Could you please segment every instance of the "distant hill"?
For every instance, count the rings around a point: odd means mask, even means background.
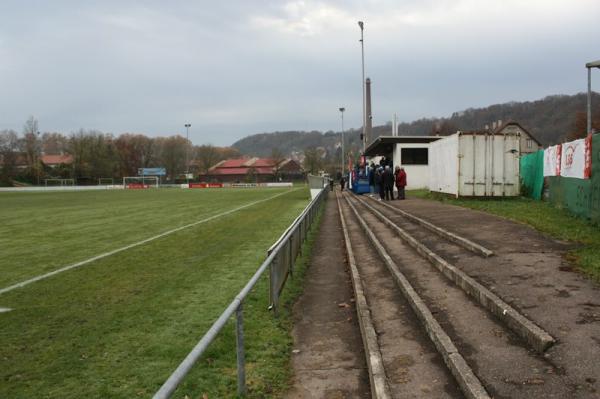
[[[398,130],[400,135],[430,135],[439,127],[456,130],[480,130],[498,120],[506,121],[511,120],[517,121],[545,146],[555,144],[563,140],[574,126],[577,112],[586,112],[587,97],[584,92],[574,95],[552,95],[536,101],[514,102],[493,105],[483,108],[471,108],[457,112],[446,118],[424,118],[408,123],[399,123]],[[321,147],[331,154],[338,150],[340,139],[340,133],[331,131],[323,133],[318,131],[305,132],[297,131],[254,134],[236,142],[232,146],[245,155],[262,156],[269,156],[275,147],[285,155],[301,154],[308,147]],[[346,144],[358,148],[360,129],[349,129],[346,133]],[[387,124],[373,127],[373,136],[391,135],[392,125],[389,121]],[[600,94],[594,92],[592,101],[595,112],[600,112]]]

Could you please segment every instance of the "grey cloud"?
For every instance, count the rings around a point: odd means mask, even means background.
[[[456,0],[400,1],[304,1],[142,2],[105,1],[1,2],[0,7],[0,85],[0,128],[20,129],[29,114],[38,117],[41,130],[59,130],[67,132],[83,127],[119,133],[129,131],[158,135],[181,133],[185,122],[192,122],[191,138],[197,143],[229,144],[245,135],[261,131],[300,129],[339,129],[338,106],[346,106],[348,126],[361,126],[360,55],[358,19],[364,19],[367,75],[372,78],[375,123],[385,123],[395,111],[405,121],[425,116],[442,116],[461,109],[504,101],[534,99],[551,93],[572,93],[585,90],[584,62],[600,57],[593,51],[600,29],[594,17],[600,14],[600,4],[589,0],[544,2]]]

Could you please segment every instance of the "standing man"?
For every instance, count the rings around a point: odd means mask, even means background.
[[[345,190],[344,189],[345,183],[345,179],[343,173],[340,179],[340,181],[341,191]]]
[[[375,175],[376,171],[375,168],[375,164],[372,162],[369,168],[368,177],[369,180],[370,194],[372,197],[375,192]]]
[[[393,199],[393,195],[394,177],[392,172],[390,166],[386,165],[383,174],[383,180],[385,195],[385,200],[389,200]]]
[[[400,200],[404,200],[405,198],[405,187],[407,184],[407,176],[405,171],[403,167],[400,167],[400,169],[396,176],[396,184],[398,192],[398,199]]]
[[[398,182],[398,175],[400,171],[400,166],[395,166],[394,171],[394,179],[395,185],[398,190],[398,198],[396,199],[399,199],[399,196],[400,194],[397,182]]]
[[[382,168],[377,168],[375,172],[374,181],[380,197],[380,201],[384,199],[384,188],[382,172]]]

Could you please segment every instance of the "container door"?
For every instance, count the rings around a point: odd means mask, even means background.
[[[505,153],[504,148],[504,136],[500,135],[491,135],[490,162],[490,169],[492,184],[492,196],[504,196],[504,186],[505,188],[504,179]]]
[[[489,135],[485,134],[485,158],[484,162],[485,172],[485,196],[494,196],[493,173],[492,167],[493,143],[493,135]]]
[[[429,187],[431,191],[441,192],[456,195],[458,188],[459,161],[458,144],[458,135],[456,134],[431,143],[429,149]]]
[[[459,148],[460,166],[458,194],[460,196],[475,196],[475,150],[474,135],[460,135],[459,137]]]
[[[505,174],[505,188],[504,190],[505,196],[515,196],[519,195],[520,191],[519,165],[520,143],[520,135],[507,135],[505,138]]]
[[[486,194],[486,135],[473,135],[474,151],[474,160],[473,164],[474,174],[474,196],[482,197],[487,195]]]

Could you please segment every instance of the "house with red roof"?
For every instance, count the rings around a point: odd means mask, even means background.
[[[278,162],[270,158],[254,158],[244,158],[223,160],[210,168],[206,174],[200,176],[201,180],[212,182],[237,182],[241,183],[248,182],[264,182],[285,181],[300,180],[304,178],[305,174],[303,169],[297,161],[290,159],[285,159]]]
[[[54,154],[43,154],[38,157],[41,162],[45,167],[54,168],[62,164],[66,165],[70,165],[73,161],[73,157],[71,155],[61,154],[56,155]],[[27,154],[23,152],[18,152],[20,153],[15,153],[15,157],[14,166],[18,169],[26,169],[30,164]],[[3,160],[0,156],[0,165],[3,165]]]
[[[46,167],[54,168],[62,164],[69,165],[73,163],[73,156],[66,154],[60,154],[56,155],[52,154],[45,154],[40,156],[41,161]]]

